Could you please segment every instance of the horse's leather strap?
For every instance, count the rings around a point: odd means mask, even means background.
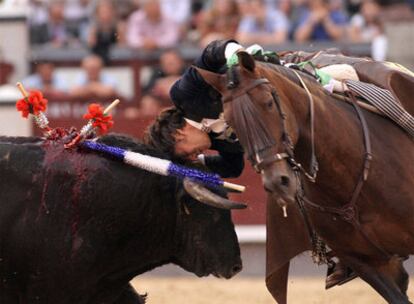
[[[269,80],[265,78],[261,78],[259,79],[252,79],[251,83],[241,89],[231,90],[230,93],[223,96],[222,101],[224,103],[229,101],[230,100],[235,99],[245,94],[248,94],[248,90],[249,91],[259,85],[264,84],[269,84]]]
[[[315,180],[318,169],[318,164],[315,151],[315,146],[314,125],[314,102],[313,97],[305,83],[302,78],[296,70],[292,69],[293,73],[297,76],[301,84],[305,90],[307,94],[309,100],[310,108],[310,121],[311,143],[311,161],[310,170],[308,175],[314,179],[312,180]]]
[[[368,177],[372,156],[372,152],[368,126],[364,116],[356,100],[354,95],[350,92],[351,103],[357,113],[362,126],[365,150],[365,155],[362,170],[357,184],[353,192],[350,202],[340,208],[323,206],[316,204],[308,199],[304,195],[303,199],[309,207],[316,209],[322,212],[326,212],[338,215],[344,220],[350,223],[359,231],[366,241],[372,245],[378,251],[388,259],[391,255],[373,241],[369,237],[362,228],[359,219],[359,215],[357,207],[357,201],[363,186]]]

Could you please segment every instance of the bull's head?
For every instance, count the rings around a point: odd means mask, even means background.
[[[118,182],[109,182],[106,177],[105,184],[99,183],[100,190],[92,193],[117,193],[117,203],[122,211],[122,217],[115,216],[116,222],[122,219],[120,235],[125,239],[125,235],[130,236],[130,240],[126,242],[128,248],[120,252],[128,251],[129,256],[128,267],[135,269],[134,275],[147,271],[157,266],[172,262],[199,276],[213,275],[229,278],[241,270],[240,249],[232,220],[228,209],[245,207],[245,205],[227,200],[224,195],[211,192],[202,186],[188,180],[181,183],[178,179],[151,174],[143,170],[135,170],[117,162],[110,162],[93,154],[97,162],[96,168],[106,168]],[[126,148],[136,152],[163,158],[159,152],[120,136],[107,136],[100,140],[106,144]],[[120,259],[115,259],[121,263],[126,255],[122,254]],[[112,208],[103,208],[111,210],[105,217],[112,216]],[[102,213],[101,203],[96,213]],[[100,179],[94,171],[93,176]],[[111,225],[109,233],[113,234]],[[88,166],[92,166],[89,160]],[[89,205],[85,203],[80,206]]]
[[[246,207],[244,205],[232,202],[190,181],[186,180],[184,183],[184,187],[191,195],[182,190],[179,194],[179,201],[181,205],[178,216],[175,240],[175,255],[172,261],[186,270],[194,273],[198,276],[204,276],[212,274],[218,277],[230,278],[239,272],[242,268],[239,245],[232,221],[230,211],[223,209],[240,208]],[[205,204],[200,204],[201,200]]]

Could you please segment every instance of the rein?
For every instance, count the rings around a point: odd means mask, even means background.
[[[316,156],[315,148],[314,121],[315,114],[314,113],[314,102],[313,97],[305,83],[300,75],[293,68],[292,70],[294,73],[298,78],[299,79],[301,84],[305,90],[307,94],[309,102],[310,108],[310,121],[311,143],[311,156],[310,173],[308,173],[303,169],[301,165],[296,163],[296,165],[304,174],[311,182],[315,182],[319,168]]]

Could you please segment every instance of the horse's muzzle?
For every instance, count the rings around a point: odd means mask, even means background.
[[[289,172],[275,172],[274,170],[269,172],[262,172],[262,179],[264,188],[268,193],[280,198],[288,202],[293,201],[295,197],[297,189],[297,181],[293,173]]]

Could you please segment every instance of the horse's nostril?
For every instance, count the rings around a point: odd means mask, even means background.
[[[285,176],[281,176],[281,185],[286,187],[289,186],[290,181],[289,178],[290,177]]]

